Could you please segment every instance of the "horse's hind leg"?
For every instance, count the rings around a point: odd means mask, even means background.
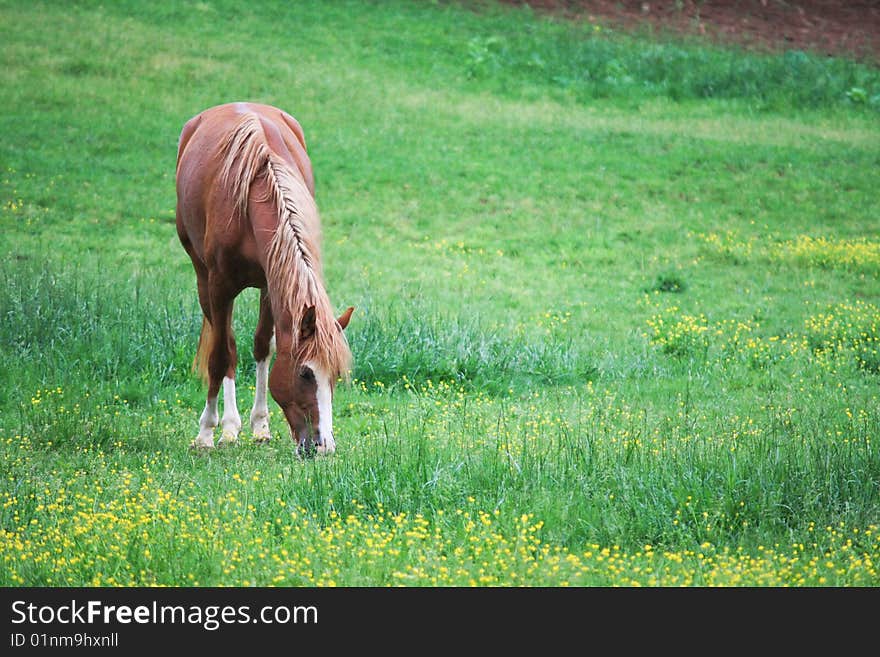
[[[261,288],[259,318],[254,337],[254,358],[256,362],[256,386],[254,404],[250,416],[250,422],[254,439],[258,442],[269,442],[271,435],[269,424],[268,397],[268,380],[270,361],[275,348],[274,331],[274,326],[269,296],[267,290]]]
[[[197,277],[198,294],[200,305],[207,323],[203,325],[198,352],[194,364],[194,369],[202,358],[209,358],[213,348],[215,335],[212,326],[212,320],[207,269],[200,261],[191,254]],[[209,390],[205,407],[199,419],[199,434],[191,444],[192,448],[214,448],[213,432],[219,421],[217,393],[216,389],[212,394],[209,380]],[[188,252],[192,251],[187,240],[184,245]],[[207,354],[203,355],[202,350],[207,350]]]

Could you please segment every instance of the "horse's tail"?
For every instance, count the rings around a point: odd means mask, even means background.
[[[213,333],[211,323],[204,316],[197,349],[192,366],[192,371],[197,373],[204,384],[207,385],[209,381],[208,363],[211,346],[213,339]]]

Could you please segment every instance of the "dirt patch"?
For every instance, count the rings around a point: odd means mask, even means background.
[[[836,0],[579,0],[504,0],[512,5],[528,4],[537,10],[602,24],[623,30],[668,35],[704,38],[717,43],[738,45],[763,52],[777,52],[787,50],[804,50],[826,55],[845,56],[876,65],[880,63],[880,0],[860,0],[845,2]]]

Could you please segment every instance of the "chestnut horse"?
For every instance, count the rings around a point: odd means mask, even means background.
[[[207,109],[186,122],[179,138],[176,175],[178,236],[195,269],[199,300],[204,317],[194,366],[207,383],[207,400],[192,447],[214,448],[214,428],[221,423],[220,446],[237,442],[242,423],[236,405],[235,380],[237,353],[231,324],[234,300],[245,287],[260,288],[259,317],[255,332],[256,390],[249,423],[258,443],[270,440],[267,390],[282,409],[298,449],[330,454],[336,449],[332,428],[332,396],[337,379],[347,376],[352,356],[343,333],[354,308],[350,308],[336,320],[322,278],[319,214],[314,199],[314,178],[301,126],[292,116],[274,107],[252,103],[230,103]],[[218,419],[218,393],[223,386],[223,417]],[[277,352],[274,364],[270,365],[273,350]]]

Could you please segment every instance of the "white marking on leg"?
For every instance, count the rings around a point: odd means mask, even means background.
[[[304,364],[311,369],[315,376],[317,387],[316,393],[319,415],[319,424],[318,428],[322,444],[316,448],[319,453],[332,454],[335,450],[335,441],[333,436],[332,415],[332,392],[330,377],[325,371],[310,360]]]
[[[205,407],[199,421],[200,430],[198,435],[191,445],[193,447],[214,448],[213,430],[218,425],[218,399],[216,395],[215,397],[207,399]]]
[[[270,356],[256,363],[256,384],[254,404],[250,416],[250,421],[253,435],[256,440],[261,441],[265,441],[269,440],[271,436],[269,427],[268,396],[268,385],[269,365]]]
[[[221,422],[222,430],[221,437],[219,443],[220,446],[232,444],[237,442],[242,423],[237,407],[235,384],[235,379],[228,377],[224,377],[222,382],[223,386],[224,402],[224,410]]]

